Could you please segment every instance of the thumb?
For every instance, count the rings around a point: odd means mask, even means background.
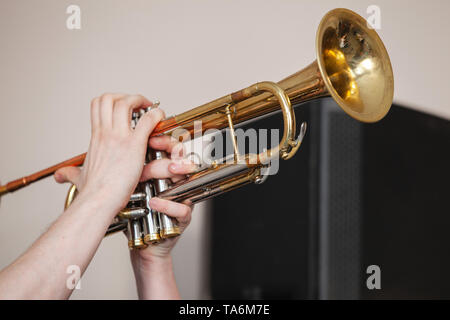
[[[57,170],[54,175],[56,182],[60,183],[64,183],[69,182],[77,186],[77,189],[79,186],[81,170],[81,169],[77,167],[64,167],[62,168]]]

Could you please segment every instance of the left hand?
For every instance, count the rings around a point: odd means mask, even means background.
[[[131,127],[131,114],[134,109],[151,106],[152,102],[140,95],[110,94],[105,94],[91,101],[91,137],[90,144],[86,159],[82,169],[75,167],[65,167],[55,172],[55,180],[60,183],[69,182],[75,184],[80,193],[77,199],[81,198],[85,195],[101,194],[102,205],[108,209],[111,219],[127,204],[132,193],[136,187],[143,169],[148,139],[155,126],[165,117],[164,112],[158,108],[153,109],[141,117],[134,130]]]

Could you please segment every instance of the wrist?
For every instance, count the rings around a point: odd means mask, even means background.
[[[104,214],[109,216],[112,220],[122,208],[121,209],[121,204],[117,203],[117,199],[114,199],[108,191],[104,189],[91,190],[93,189],[86,187],[78,194],[76,199],[78,203],[82,203],[90,207],[92,211],[90,213],[94,212],[97,214]]]
[[[132,260],[138,291],[139,299],[179,299],[180,297],[176,284],[173,268],[172,259],[171,255],[163,256],[150,256],[143,258],[137,253]]]
[[[135,266],[136,271],[143,273],[156,273],[160,274],[168,272],[172,272],[173,263],[172,258],[170,254],[162,256],[158,255],[148,255],[144,256],[137,253],[137,257],[133,257],[133,261]]]

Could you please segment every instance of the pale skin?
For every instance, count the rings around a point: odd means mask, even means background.
[[[196,169],[194,164],[167,159],[154,161],[144,166],[144,160],[148,143],[152,149],[167,151],[170,155],[178,146],[168,137],[148,138],[155,127],[165,116],[162,110],[155,108],[142,117],[133,131],[130,124],[132,110],[153,105],[141,95],[105,94],[91,101],[91,139],[87,157],[83,168],[70,167],[62,168],[55,173],[55,180],[60,183],[69,182],[74,183],[81,192],[73,203],[28,250],[10,265],[0,272],[0,299],[68,299],[73,291],[67,287],[66,282],[69,275],[67,271],[68,266],[77,265],[83,274],[95,253],[109,225],[116,214],[125,207],[138,182],[154,178],[169,178],[176,181]],[[133,250],[130,254],[140,299],[179,299],[179,294],[174,277],[170,252],[179,238],[174,238],[143,250]],[[177,219],[182,231],[190,224],[192,207],[189,203],[177,203],[153,197],[150,203],[152,209],[162,212]]]

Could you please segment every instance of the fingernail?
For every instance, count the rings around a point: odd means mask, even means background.
[[[171,163],[169,166],[169,170],[174,171],[184,171],[188,170],[189,171],[194,171],[197,169],[197,165],[196,165],[192,163],[188,164],[189,163]]]

